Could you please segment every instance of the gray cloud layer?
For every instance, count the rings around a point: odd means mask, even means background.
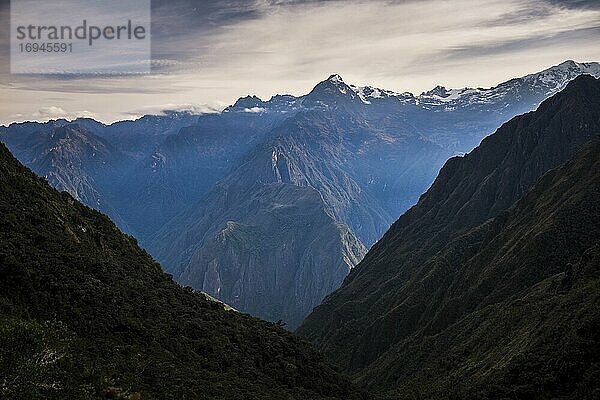
[[[319,80],[334,72],[342,74],[346,80],[360,84],[372,84],[400,91],[409,90],[418,92],[439,83],[448,86],[490,86],[508,78],[536,71],[565,60],[592,61],[600,59],[600,1],[516,0],[460,0],[394,1],[328,0],[249,1],[241,0],[158,0],[153,2],[153,74],[149,76],[114,76],[110,77],[59,75],[47,76],[18,76],[8,74],[8,23],[7,0],[0,0],[0,123],[30,118],[42,108],[70,115],[85,110],[105,120],[130,117],[135,110],[157,109],[163,106],[196,104],[204,110],[221,107],[248,93],[255,93],[264,97],[283,92],[298,94],[306,92]]]

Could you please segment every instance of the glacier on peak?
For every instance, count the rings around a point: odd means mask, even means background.
[[[459,89],[449,89],[443,86],[439,85],[418,95],[408,92],[401,93],[372,86],[360,86],[345,83],[340,74],[332,74],[326,79],[317,84],[310,93],[298,97],[290,95],[273,95],[269,101],[264,101],[256,96],[248,96],[240,98],[233,106],[224,111],[232,108],[247,112],[246,110],[274,110],[282,112],[316,106],[321,107],[330,104],[329,100],[337,97],[357,101],[365,105],[371,105],[374,100],[381,101],[391,100],[413,105],[428,109],[450,110],[475,104],[485,105],[489,103],[507,100],[513,95],[520,96],[523,84],[537,88],[547,96],[555,93],[563,89],[569,81],[582,74],[589,74],[595,77],[600,77],[600,62],[578,63],[570,59],[550,68],[518,78],[514,78],[489,88],[478,88],[466,87]]]

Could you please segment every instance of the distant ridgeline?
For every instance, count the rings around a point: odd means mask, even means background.
[[[576,78],[560,93],[543,102],[537,110],[511,119],[469,154],[448,160],[430,189],[390,229],[345,280],[341,288],[327,297],[297,330],[353,376],[358,385],[370,389],[383,399],[600,399],[600,135],[600,80],[587,76]]]
[[[7,399],[342,399],[355,398],[348,378],[338,373],[309,344],[274,324],[232,311],[226,311],[222,304],[209,300],[201,293],[177,286],[133,239],[121,233],[109,219],[81,204],[65,192],[60,193],[24,167],[0,143],[0,398]]]
[[[544,99],[563,89],[570,80],[582,74],[600,75],[600,64],[568,61],[543,71],[504,82],[492,88],[447,89],[440,86],[419,95],[400,93],[368,86],[360,87],[346,84],[339,75],[332,75],[303,96],[277,95],[266,101],[254,96],[243,97],[220,113],[202,115],[174,112],[106,125],[90,119],[15,124],[0,128],[0,139],[25,166],[87,205],[106,213],[122,230],[134,236],[179,283],[202,290],[241,311],[272,321],[282,320],[294,330],[323,298],[341,285],[344,278],[401,214],[413,205],[434,180],[446,159],[470,151],[486,136],[515,115],[535,109]]]

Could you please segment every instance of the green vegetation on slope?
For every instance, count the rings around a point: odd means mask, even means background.
[[[222,305],[207,300],[203,295],[176,285],[132,238],[122,234],[108,218],[78,203],[66,193],[59,193],[16,161],[4,146],[0,147],[0,397],[14,399],[88,398],[251,399],[305,399],[352,398],[349,381],[337,372],[308,344],[277,326],[233,311],[225,311]]]
[[[384,397],[396,398],[427,394],[429,398],[538,399],[554,398],[595,399],[600,393],[600,253],[600,138],[569,163],[545,175],[529,193],[509,211],[453,241],[443,250],[428,261],[416,278],[421,282],[404,304],[427,303],[427,319],[414,334],[396,343],[366,369],[358,373],[358,380],[366,386],[387,388]],[[407,308],[400,306],[397,312],[407,312]]]
[[[580,76],[561,93],[543,103],[537,111],[511,120],[467,156],[449,160],[430,190],[422,196],[418,204],[401,217],[344,282],[343,287],[328,297],[307,319],[298,331],[354,376],[358,382],[385,398],[470,398],[495,399],[598,398],[600,309],[597,253],[600,240],[600,143],[596,137],[600,131],[600,80]],[[551,170],[577,155],[563,168]],[[594,143],[580,150],[590,139]]]

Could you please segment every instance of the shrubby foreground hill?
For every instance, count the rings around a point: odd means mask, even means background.
[[[108,218],[76,201],[67,193],[60,193],[17,162],[4,146],[0,146],[0,397],[8,399],[93,399],[98,398],[151,399],[341,399],[352,398],[350,381],[337,372],[307,343],[278,326],[232,311],[225,311],[222,304],[207,299],[202,293],[178,286],[145,251],[141,250],[134,239],[121,233]]]

